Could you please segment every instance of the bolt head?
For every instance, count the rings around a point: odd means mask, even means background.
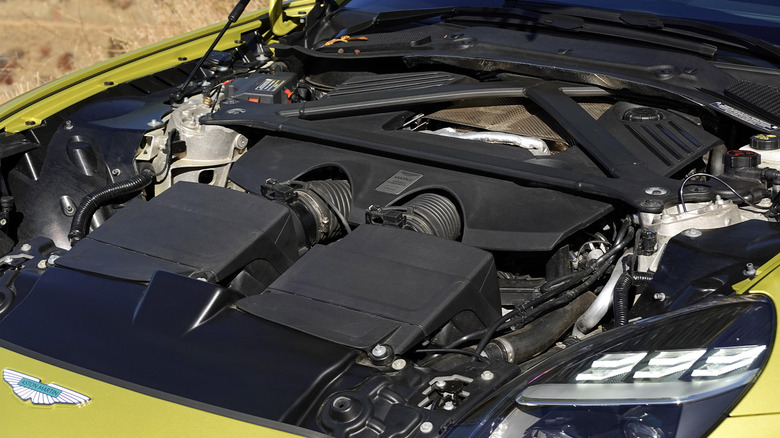
[[[658,196],[665,195],[669,192],[668,191],[667,189],[663,187],[649,187],[645,189],[645,193],[649,195],[654,195]]]
[[[423,422],[420,426],[419,428],[420,432],[425,433],[430,433],[433,429],[433,424],[430,422]]]
[[[664,293],[655,293],[653,297],[654,299],[658,301],[662,301],[665,300],[666,297]]]
[[[377,358],[383,358],[388,354],[388,350],[386,346],[382,344],[378,344],[372,349],[371,354],[373,356]]]
[[[682,232],[683,235],[690,238],[697,238],[701,236],[702,236],[702,232],[700,230],[693,228],[686,230]]]
[[[495,374],[490,371],[487,370],[482,372],[480,377],[484,380],[488,381],[493,379],[495,376],[493,375]]]
[[[405,368],[407,364],[406,360],[400,358],[393,361],[391,366],[394,370],[399,371]]]
[[[55,254],[53,254],[49,256],[46,262],[49,266],[53,266],[54,265],[56,261],[60,256]]]
[[[29,252],[32,248],[33,247],[29,244],[26,243],[22,245],[20,249],[24,252]]]
[[[40,260],[37,265],[37,268],[40,269],[46,269],[48,266],[46,260]]]

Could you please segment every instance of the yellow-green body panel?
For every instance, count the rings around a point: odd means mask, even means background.
[[[142,394],[72,372],[28,357],[0,347],[0,369],[10,369],[38,378],[45,384],[54,383],[92,398],[85,405],[34,405],[29,401],[23,401],[13,392],[10,385],[4,381],[0,384],[0,437],[82,437],[87,436],[136,437],[170,437],[174,436],[201,437],[229,436],[282,438],[299,436],[258,425],[229,418]],[[290,428],[285,425],[278,423],[279,428]],[[272,427],[276,423],[268,421]]]
[[[780,380],[780,351],[774,347],[771,352],[766,366],[756,382],[745,396],[713,433],[712,436],[725,437],[744,436],[759,437],[780,436]],[[757,276],[751,280],[746,280],[734,286],[738,293],[754,293],[763,294],[771,298],[775,305],[776,321],[780,321],[780,274],[780,254],[757,269]]]
[[[44,119],[64,109],[111,87],[202,57],[223,26],[222,22],[125,54],[63,77],[33,90],[7,102],[0,107],[0,131],[14,133],[39,125]],[[225,50],[236,47],[241,34],[262,27],[266,33],[269,29],[267,8],[246,14],[229,29],[216,47],[217,50]],[[301,0],[285,4],[284,15],[300,16],[305,15],[315,3],[311,0]],[[284,21],[279,15],[276,19],[288,31],[297,26],[297,21]]]

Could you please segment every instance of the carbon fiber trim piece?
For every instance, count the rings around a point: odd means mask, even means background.
[[[726,95],[743,104],[750,108],[760,110],[764,115],[773,117],[776,120],[780,120],[780,88],[764,84],[747,81],[738,81],[728,86],[725,91]]]
[[[545,113],[534,104],[525,99],[502,98],[484,102],[470,102],[468,106],[463,106],[442,110],[429,115],[430,119],[497,132],[504,132],[521,135],[541,138],[554,141],[566,141],[563,137],[543,119]],[[596,120],[609,109],[611,105],[607,103],[595,102],[579,102],[583,109]]]

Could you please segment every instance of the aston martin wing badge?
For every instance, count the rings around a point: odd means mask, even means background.
[[[90,401],[90,397],[55,384],[43,384],[40,379],[9,369],[3,369],[3,378],[11,387],[14,393],[24,401],[29,400],[34,404],[39,405],[51,405],[56,403],[80,405]]]

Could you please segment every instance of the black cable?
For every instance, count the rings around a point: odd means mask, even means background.
[[[607,270],[616,254],[627,246],[633,240],[634,232],[629,218],[625,218],[623,222],[615,243],[612,248],[603,255],[593,264],[583,271],[577,271],[580,275],[576,276],[572,273],[551,281],[555,283],[540,296],[524,304],[501,317],[488,328],[462,337],[449,345],[458,345],[463,342],[474,339],[481,335],[481,340],[475,350],[477,354],[481,353],[490,341],[495,333],[503,326],[511,326],[510,320],[521,315],[529,308],[534,310],[533,317],[550,307],[546,303],[560,293],[563,285],[570,285],[576,278],[584,280],[588,274],[594,273],[590,278],[579,286],[569,290],[578,293],[582,293],[596,281]],[[525,315],[521,325],[526,325],[528,315]]]
[[[733,193],[741,200],[745,203],[749,205],[756,206],[756,203],[752,203],[739,193],[730,185],[721,179],[716,176],[706,173],[697,173],[690,175],[683,180],[680,186],[679,192],[679,196],[683,211],[683,212],[687,212],[687,208],[684,199],[684,188],[685,186],[691,178],[702,176],[704,177],[708,177],[717,181],[724,185],[725,187]]]
[[[480,355],[473,351],[461,349],[447,348],[433,348],[429,349],[420,349],[415,351],[415,353],[421,353],[444,354],[460,354],[467,355],[473,357],[481,362],[490,363],[489,358]]]

